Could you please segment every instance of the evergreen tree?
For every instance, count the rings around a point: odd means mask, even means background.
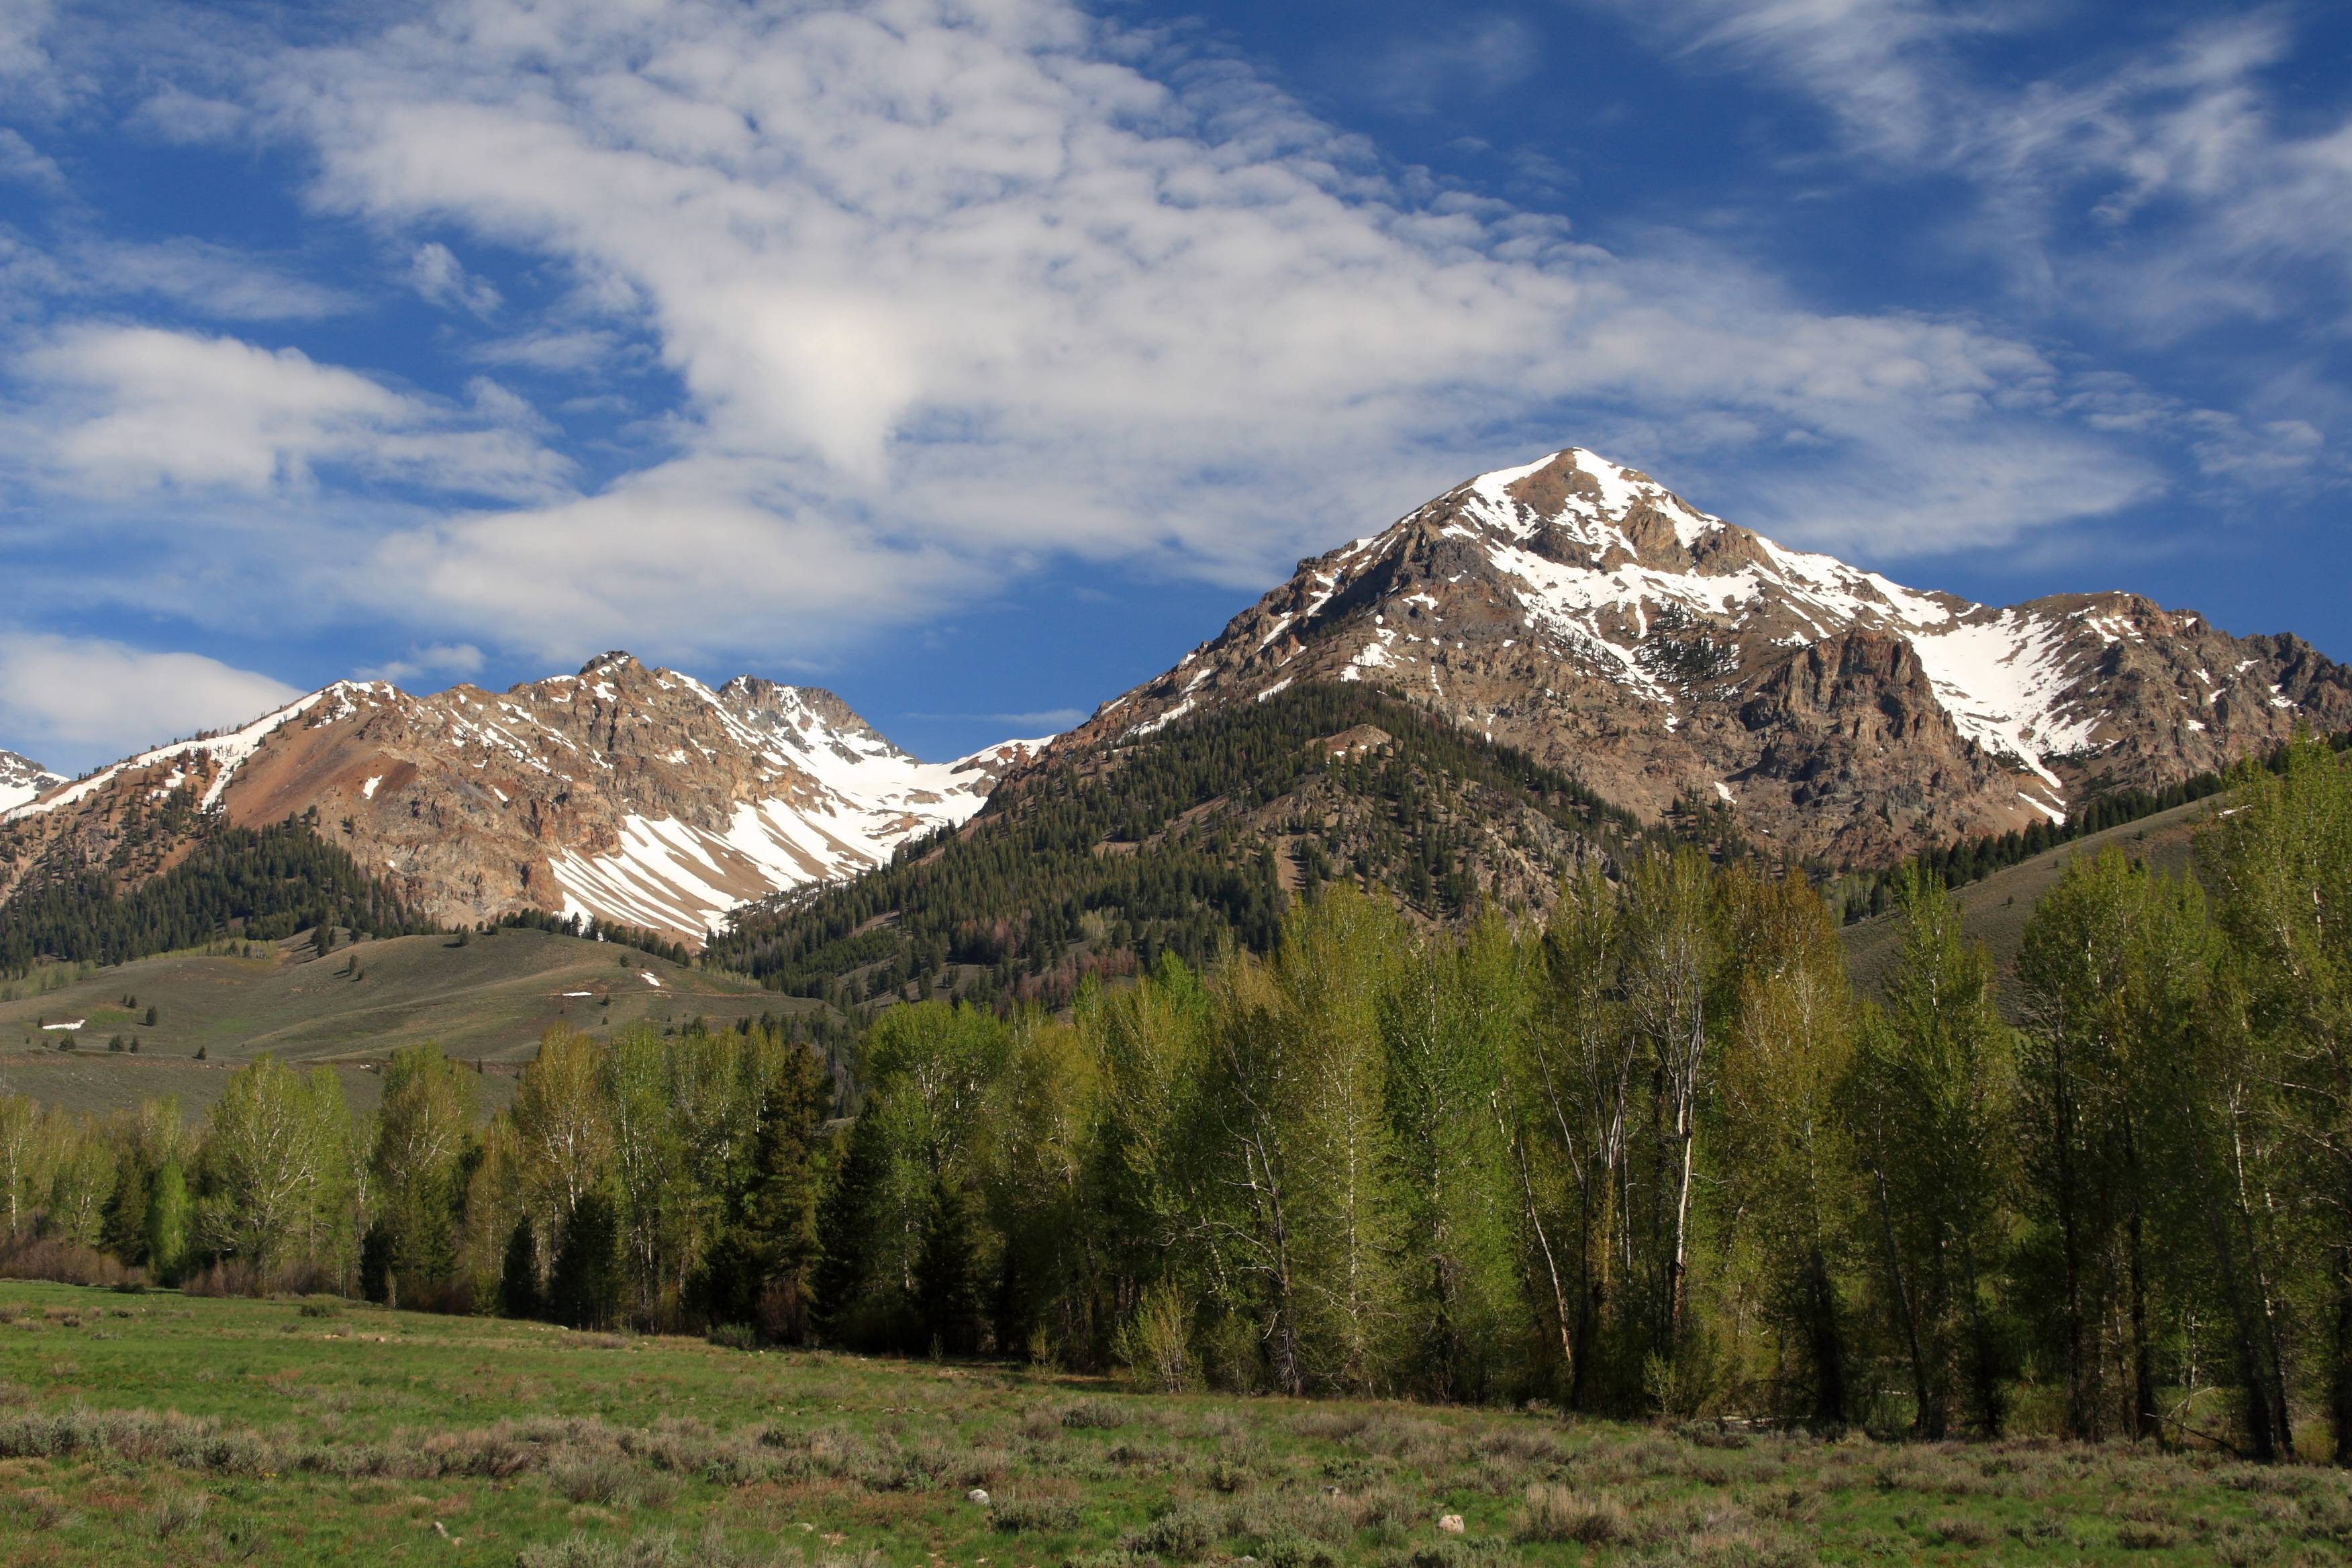
[[[526,1320],[540,1317],[543,1309],[539,1284],[538,1241],[528,1214],[517,1219],[506,1241],[499,1282],[499,1310],[506,1318]]]
[[[548,1310],[553,1321],[576,1329],[605,1328],[613,1324],[619,1303],[621,1279],[618,1228],[613,1201],[601,1188],[591,1188],[581,1194],[562,1228],[547,1287]]]
[[[943,1170],[933,1177],[925,1213],[912,1291],[922,1334],[931,1353],[969,1354],[979,1349],[980,1323],[975,1214],[961,1182]]]
[[[817,1151],[830,1094],[822,1059],[807,1047],[786,1047],[777,1075],[761,1097],[748,1181],[734,1198],[732,1217],[714,1244],[705,1266],[705,1310],[714,1322],[757,1322],[789,1342],[802,1342],[809,1328],[810,1268],[816,1254]]]

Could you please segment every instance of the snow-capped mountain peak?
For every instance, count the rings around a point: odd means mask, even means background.
[[[0,749],[0,816],[49,790],[63,784],[68,781],[28,759],[12,752]]]
[[[1866,858],[1935,840],[2062,816],[2085,787],[2182,777],[2284,737],[2298,715],[2325,729],[2352,723],[2347,674],[2294,638],[2231,638],[2200,618],[2123,593],[2059,595],[2002,609],[1906,585],[1831,556],[1791,549],[1694,506],[1645,474],[1573,447],[1465,482],[1382,529],[1314,560],[1166,675],[1108,704],[1068,742],[1146,735],[1197,709],[1315,679],[1373,682],[1554,762],[1633,808],[1656,813],[1683,799],[1733,799],[1759,829],[1803,852]]]
[[[338,682],[230,732],[158,747],[5,813],[0,829],[37,849],[15,860],[26,876],[44,847],[114,832],[107,805],[131,793],[194,792],[201,807],[248,824],[306,814],[421,908],[443,919],[474,921],[527,906],[601,918],[696,941],[740,904],[811,882],[838,879],[881,862],[909,836],[969,818],[1001,775],[1041,743],[1012,742],[974,758],[926,764],[889,743],[831,692],[740,677],[719,689],[615,651],[589,661],[580,671],[493,692],[466,685],[422,697],[377,682]]]

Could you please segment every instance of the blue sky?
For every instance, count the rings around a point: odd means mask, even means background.
[[[1645,468],[1712,511],[1918,583],[1994,601],[2114,585],[2352,657],[2345,445],[2352,437],[2352,30],[2337,6],[2027,0],[1569,0],[1444,7],[1370,0],[1175,5],[1156,0],[895,0],[847,5],[669,0],[152,5],[14,0],[0,8],[0,743],[72,771],[350,674],[504,686],[618,647],[719,679],[741,669],[833,686],[895,739],[933,757],[1053,727],[1171,662],[1303,556],[1376,527],[1466,475],[1575,443]]]

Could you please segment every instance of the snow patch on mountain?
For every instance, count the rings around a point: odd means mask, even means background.
[[[0,814],[0,822],[16,821],[73,805],[109,785],[125,773],[142,771],[170,762],[180,763],[161,788],[176,788],[190,776],[186,763],[209,763],[215,770],[199,804],[207,810],[215,805],[238,769],[274,731],[321,704],[344,695],[341,682],[275,710],[236,731],[171,743],[100,770],[61,790],[56,790]]]
[[[0,818],[4,818],[10,810],[34,799],[46,791],[55,788],[68,781],[16,752],[0,750]]]
[[[721,926],[735,909],[773,893],[849,878],[886,863],[900,843],[940,826],[959,826],[979,811],[994,775],[982,765],[1042,750],[1045,741],[1014,742],[945,763],[925,763],[872,735],[844,734],[828,725],[794,726],[806,746],[793,761],[817,781],[816,797],[740,803],[723,831],[634,814],[624,819],[619,850],[597,857],[571,852],[550,859],[551,869],[564,896],[561,915],[597,916],[654,930],[696,934]]]
[[[1797,647],[1853,629],[1900,635],[1917,652],[1940,703],[1963,735],[2057,788],[2049,761],[2091,746],[2097,715],[2068,711],[2082,669],[2069,665],[2062,626],[2048,616],[1990,609],[1948,595],[1918,591],[1827,555],[1792,550],[1696,510],[1646,477],[1580,448],[1570,448],[1538,461],[1482,475],[1367,540],[1359,540],[1326,560],[1315,581],[1317,609],[1411,542],[1415,523],[1444,517],[1444,536],[1477,542],[1517,594],[1520,618],[1531,633],[1663,708],[1675,703],[1675,682],[1643,653],[1668,608],[1687,612],[1700,626],[1780,624],[1776,645]],[[1385,624],[1340,677],[1418,658]],[[2139,635],[2125,621],[2085,615],[2082,623],[2109,642]],[[1528,499],[1530,487],[1549,484],[1561,492],[1541,506]],[[1175,716],[1172,711],[1136,728],[1139,733]],[[1396,601],[1410,607],[1427,595]]]

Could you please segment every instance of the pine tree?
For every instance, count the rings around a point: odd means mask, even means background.
[[[529,1215],[518,1218],[507,1238],[502,1261],[499,1286],[499,1310],[506,1318],[526,1320],[538,1318],[544,1310],[539,1285],[538,1243]]]
[[[809,1326],[810,1268],[817,1251],[815,1226],[819,1185],[815,1157],[829,1095],[822,1059],[806,1047],[786,1047],[777,1075],[759,1100],[758,1124],[748,1182],[735,1199],[733,1216],[714,1243],[705,1265],[705,1309],[714,1322],[758,1322],[789,1342],[803,1341]]]
[[[547,1289],[549,1312],[554,1321],[577,1330],[610,1327],[620,1301],[620,1267],[618,1229],[613,1202],[600,1187],[583,1192],[562,1226]]]

